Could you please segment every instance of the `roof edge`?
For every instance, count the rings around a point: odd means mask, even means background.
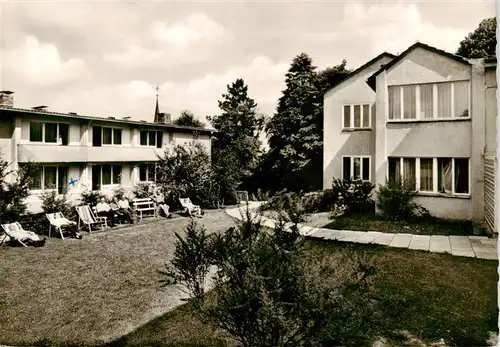
[[[417,48],[422,48],[427,50],[444,56],[459,62],[467,65],[471,65],[469,61],[463,57],[453,54],[418,41],[407,48],[404,52],[399,55],[389,63],[382,67],[376,72],[367,79],[367,84],[375,91],[375,82],[376,76],[385,70],[389,69],[406,56],[412,51]]]
[[[320,93],[320,95],[324,95],[325,94],[329,91],[335,88],[344,82],[353,77],[380,59],[384,57],[388,57],[393,59],[397,57],[393,54],[385,51],[370,60],[347,75],[344,79],[325,89]]]
[[[217,130],[213,129],[180,126],[172,124],[166,124],[154,123],[142,121],[134,120],[114,119],[98,117],[89,116],[72,113],[65,113],[50,111],[28,109],[12,107],[4,107],[0,106],[0,112],[5,111],[40,115],[44,115],[56,117],[94,121],[100,121],[112,123],[117,123],[141,126],[164,128],[167,128],[177,130],[181,132],[192,131],[196,131],[202,133],[210,134],[217,133]]]

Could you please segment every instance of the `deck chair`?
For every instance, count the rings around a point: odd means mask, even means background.
[[[181,205],[184,209],[184,212],[186,212],[191,216],[193,213],[201,217],[202,213],[201,207],[199,205],[195,205],[191,202],[190,198],[179,198]]]
[[[103,226],[107,228],[107,220],[104,218],[95,216],[92,210],[89,205],[84,205],[82,206],[77,206],[75,207],[77,211],[79,217],[78,222],[78,227],[80,230],[80,223],[83,223],[85,227],[86,226],[87,226],[89,230],[89,234],[92,230],[92,225],[100,225],[101,229],[103,229]]]
[[[71,221],[64,217],[64,216],[61,212],[58,212],[54,213],[50,213],[46,214],[46,216],[50,223],[49,228],[49,239],[51,236],[51,230],[53,226],[55,230],[60,233],[61,239],[64,240],[64,238],[62,228],[68,226],[72,226],[77,225],[77,223],[73,221]]]
[[[45,245],[45,238],[41,238],[40,236],[33,232],[24,230],[18,221],[10,224],[2,224],[2,227],[6,235],[2,239],[0,245],[4,242],[7,236],[12,240],[16,241],[25,247],[28,247],[26,243],[30,241],[35,243],[39,245]]]

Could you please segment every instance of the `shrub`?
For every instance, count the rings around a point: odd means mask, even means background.
[[[149,183],[139,183],[133,188],[132,192],[135,198],[141,199],[150,197],[152,195],[153,185]]]
[[[310,213],[319,212],[327,212],[333,210],[334,206],[338,199],[338,195],[331,189],[327,189],[321,191],[309,193],[305,194],[303,198],[306,211]]]
[[[405,220],[407,221],[415,218],[424,217],[430,217],[428,210],[412,201],[414,198],[417,192],[411,189],[405,188],[408,186],[403,182],[398,181],[394,182],[386,180],[385,185],[380,185],[379,188],[377,203],[377,207],[381,210],[383,217],[389,220]]]
[[[100,191],[96,191],[86,190],[81,193],[81,203],[82,205],[86,205],[95,206],[104,196]]]
[[[302,198],[298,194],[294,192],[290,192],[285,189],[281,191],[276,194],[267,202],[260,206],[259,211],[273,211],[278,213],[279,218],[288,221],[292,221],[303,222],[308,213],[305,206]]]
[[[178,197],[189,197],[194,204],[199,204],[203,207],[212,207],[217,205],[219,194],[222,190],[212,171],[210,157],[205,148],[201,143],[192,143],[187,146],[182,146],[178,145],[171,150],[165,152],[164,156],[160,157],[157,166],[157,184],[162,187],[165,194],[166,203],[172,208],[179,207]]]
[[[362,180],[340,179],[334,179],[332,185],[332,189],[329,193],[329,198],[333,200],[335,196],[338,197],[338,203],[345,206],[345,214],[349,215],[368,212],[373,208],[373,201],[371,198],[372,191],[375,186],[369,182],[363,182]]]
[[[126,193],[124,188],[120,186],[120,187],[115,188],[113,191],[113,198],[116,199],[120,200],[124,198],[126,198]]]
[[[38,173],[38,166],[34,163],[28,163],[23,165],[16,171],[9,170],[9,163],[2,158],[0,153],[0,221],[3,223],[11,223],[19,220],[19,217],[25,214],[27,209],[25,200],[29,195],[29,185],[34,176]],[[15,178],[8,183],[7,178],[10,174]]]
[[[255,194],[252,194],[252,201],[268,201],[270,198],[270,193],[260,188],[258,188]]]
[[[319,346],[339,344],[355,346],[363,344],[356,332],[361,324],[369,324],[372,313],[368,304],[369,280],[375,269],[363,259],[345,253],[338,257],[336,265],[322,263],[318,264],[318,259],[305,253],[303,237],[299,235],[296,222],[288,232],[282,223],[271,233],[262,228],[258,218],[252,218],[248,212],[236,228],[230,228],[225,233],[206,235],[205,231],[192,222],[188,228],[186,237],[177,236],[174,258],[167,266],[168,270],[162,273],[165,277],[164,284],[184,284],[188,290],[193,306],[202,318],[213,323],[230,334],[243,346],[261,347],[276,346]],[[204,301],[205,283],[212,265],[216,270],[213,278],[215,286],[215,298],[213,302]],[[292,210],[300,210],[300,206],[293,206]]]
[[[23,229],[34,232],[38,234],[44,234],[48,233],[49,226],[49,222],[46,217],[44,212],[39,213],[31,213],[25,214],[19,217],[17,221],[22,225]]]
[[[42,204],[42,208],[45,213],[50,213],[61,212],[67,219],[74,220],[76,217],[76,211],[68,200],[66,194],[58,195],[56,190],[51,189],[43,192],[41,196]]]

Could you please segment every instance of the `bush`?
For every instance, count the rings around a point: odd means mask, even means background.
[[[281,191],[276,194],[267,202],[260,206],[259,211],[273,211],[278,213],[280,219],[285,221],[300,222],[304,222],[308,213],[306,210],[303,199],[295,192],[290,192],[285,189]]]
[[[20,216],[17,221],[21,224],[24,229],[28,231],[32,231],[38,234],[47,234],[50,224],[43,211],[40,213],[31,213]]]
[[[338,196],[337,203],[345,207],[345,214],[348,215],[370,212],[373,210],[374,204],[371,195],[372,191],[375,186],[369,182],[363,182],[362,180],[340,179],[334,179],[332,185],[332,190],[328,193],[331,200]]]
[[[41,196],[42,204],[42,208],[45,214],[50,213],[61,212],[67,218],[71,220],[76,218],[76,211],[68,200],[66,194],[58,195],[56,190],[48,190],[43,192]]]
[[[326,190],[315,192],[305,194],[303,198],[304,204],[306,211],[310,213],[321,212],[325,212],[332,211],[333,208],[338,199],[338,195],[336,195],[332,189],[326,189]]]
[[[411,189],[406,189],[407,185],[402,182],[389,182],[387,179],[385,185],[380,185],[378,194],[377,205],[381,212],[383,217],[389,220],[403,220],[408,221],[417,218],[430,217],[428,210],[412,201],[418,192]]]
[[[94,206],[105,196],[99,191],[94,191],[86,190],[88,191],[83,191],[81,194],[81,204],[83,205],[87,205]]]
[[[22,166],[16,171],[9,170],[9,163],[2,158],[0,153],[0,221],[3,223],[11,223],[19,220],[19,217],[25,214],[27,209],[25,200],[29,195],[29,185],[34,176],[38,173],[38,166],[34,163],[27,163]],[[7,177],[12,174],[14,179],[7,183]]]
[[[139,183],[133,188],[132,192],[135,198],[141,199],[145,198],[149,198],[152,195],[153,191],[153,185],[149,183]]]
[[[237,228],[230,228],[225,233],[208,235],[192,221],[184,238],[177,235],[174,258],[162,273],[165,277],[164,284],[184,284],[188,290],[194,308],[206,321],[210,321],[230,334],[243,346],[264,347],[345,345],[356,346],[365,344],[356,333],[361,324],[368,324],[373,313],[368,303],[370,283],[369,279],[375,269],[362,259],[346,253],[338,257],[338,264],[332,268],[331,264],[318,263],[318,259],[305,253],[303,237],[299,235],[296,222],[288,232],[282,223],[271,233],[262,228],[258,218],[253,220],[248,211],[246,216]],[[213,303],[204,300],[205,283],[212,267],[217,270],[213,278],[215,286],[215,298]],[[296,195],[282,193],[283,201],[297,201]],[[291,210],[300,211],[300,206],[290,206]]]
[[[113,198],[119,200],[126,198],[126,193],[124,188],[120,186],[120,187],[115,188],[113,191]]]

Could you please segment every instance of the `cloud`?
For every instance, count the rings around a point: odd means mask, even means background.
[[[24,43],[21,47],[9,50],[5,53],[4,62],[5,72],[9,71],[12,73],[20,73],[26,82],[34,84],[37,87],[46,87],[68,82],[75,79],[84,72],[86,65],[83,59],[73,57],[66,60],[62,59],[56,46],[50,43],[41,43],[35,36],[26,36]]]
[[[459,42],[468,34],[467,30],[448,27],[440,27],[423,21],[418,8],[415,4],[403,3],[386,3],[376,4],[348,3],[343,6],[343,18],[333,32],[308,33],[307,37],[313,40],[323,41],[332,44],[338,45],[342,51],[348,52],[345,56],[349,65],[353,66],[359,66],[381,52],[386,51],[396,54],[401,52],[417,41],[423,42],[452,53],[457,49]]]
[[[129,66],[141,66],[148,65],[162,58],[165,54],[164,50],[156,49],[158,50],[144,48],[140,46],[134,45],[129,47],[127,51],[123,53],[104,53],[102,57],[105,62],[119,64]]]
[[[222,25],[212,20],[204,13],[195,13],[187,16],[183,21],[171,23],[171,24],[163,22],[156,22],[151,25],[151,32],[154,38],[162,42],[166,43],[173,48],[184,48],[192,45],[196,45],[207,40],[214,42],[218,42],[224,39],[225,31]]]

